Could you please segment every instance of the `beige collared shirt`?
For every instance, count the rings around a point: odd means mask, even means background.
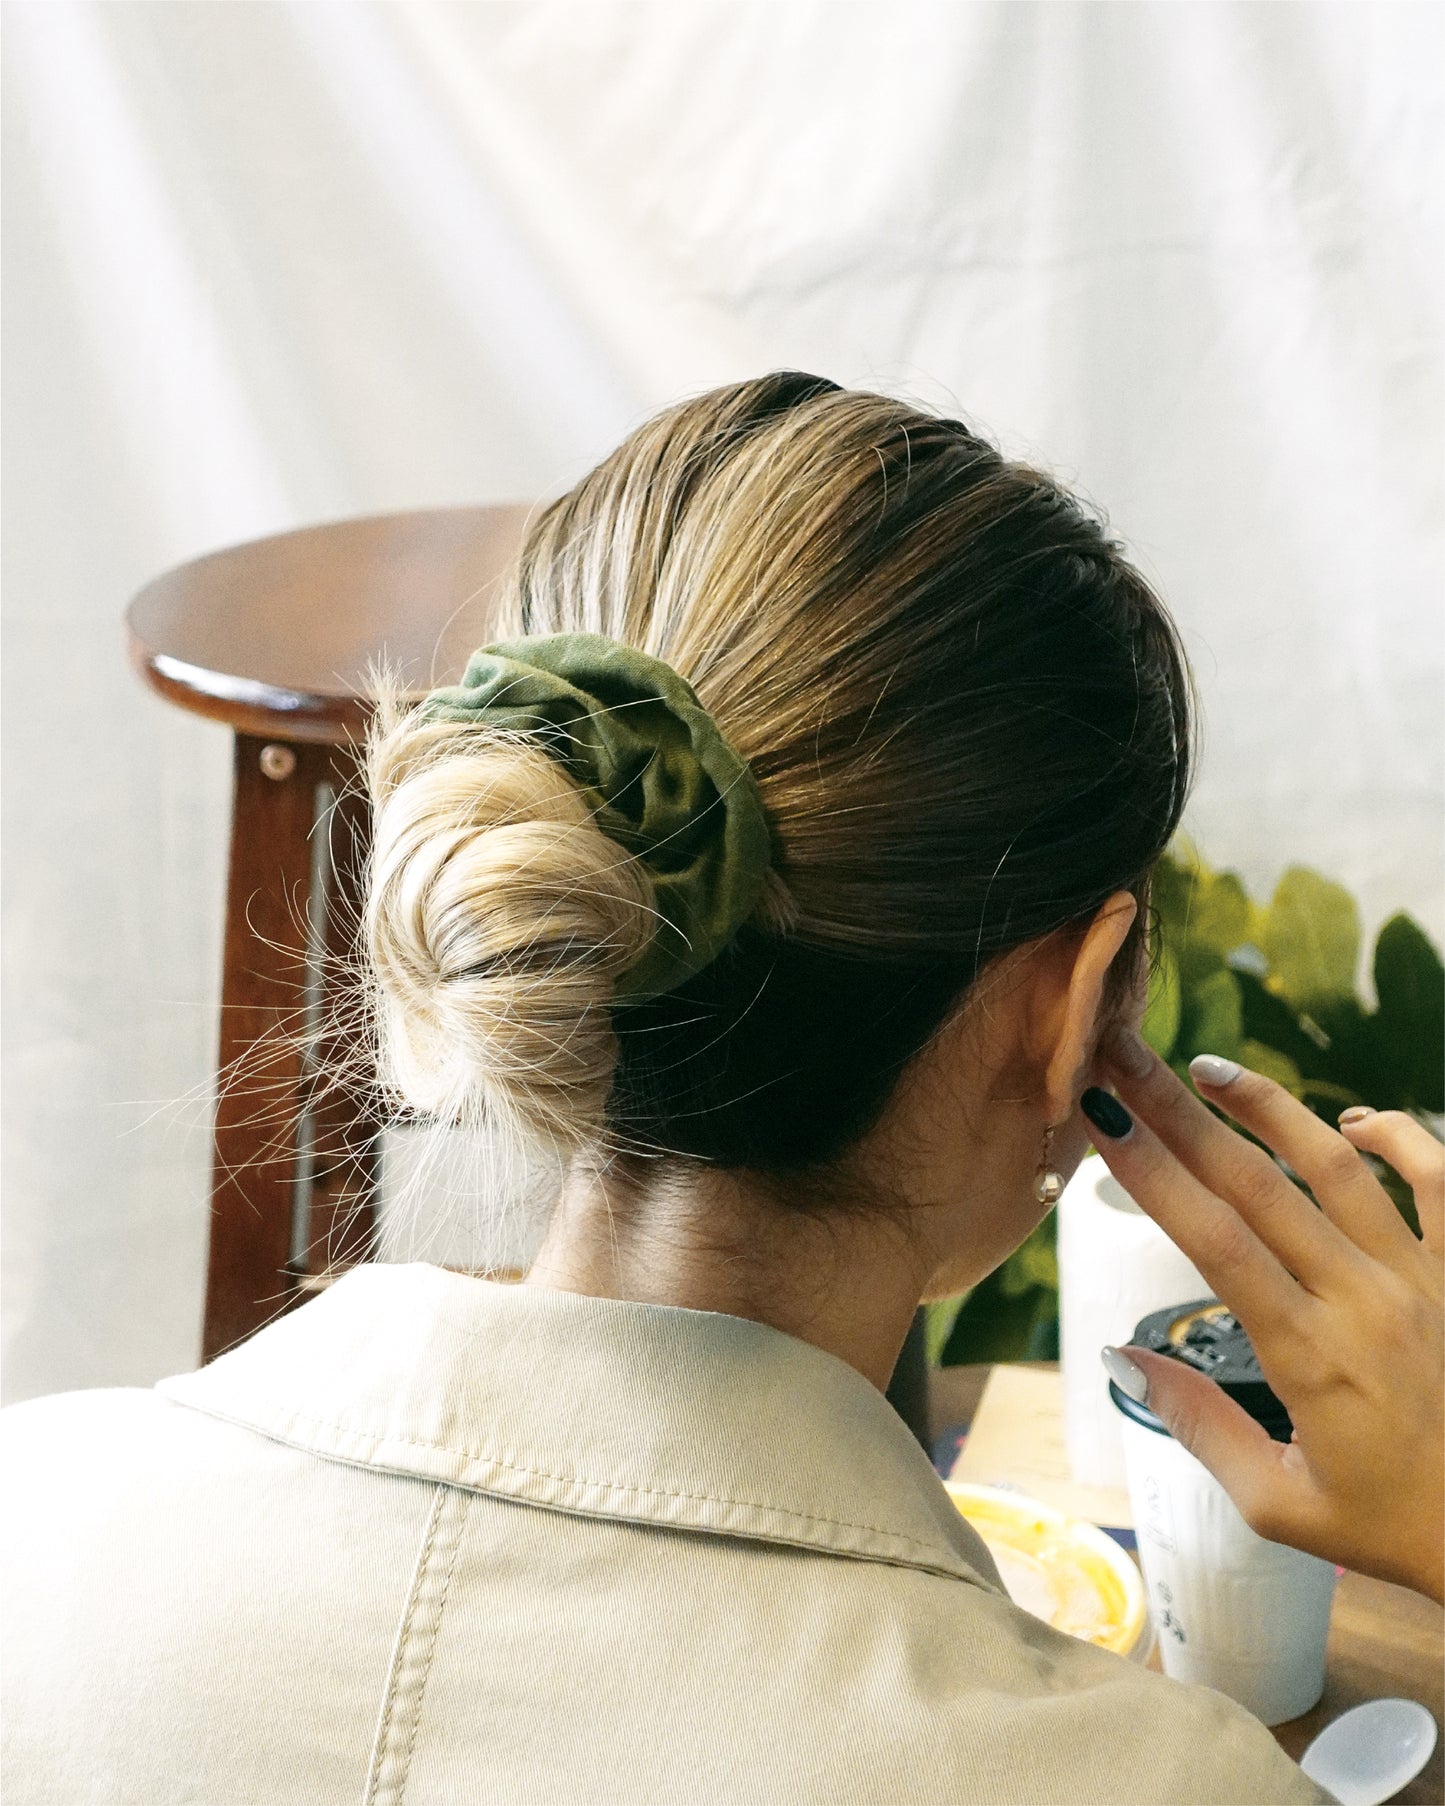
[[[4,1459],[4,1806],[331,1806],[511,1806],[621,1803],[1194,1802],[1327,1802],[1252,1717],[1215,1692],[1175,1684],[1044,1626],[1009,1602],[990,1558],[881,1394],[845,1363],[783,1333],[740,1318],[488,1283],[427,1265],[365,1266],[208,1367],[155,1387],[60,1394],[0,1413]]]

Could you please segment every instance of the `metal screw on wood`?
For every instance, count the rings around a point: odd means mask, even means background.
[[[282,781],[290,777],[296,768],[297,758],[295,751],[291,747],[278,743],[269,743],[262,748],[259,757],[259,766],[264,776],[275,781]]]

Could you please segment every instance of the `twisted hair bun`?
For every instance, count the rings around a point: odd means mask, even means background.
[[[366,917],[383,1075],[412,1107],[448,1122],[510,1127],[567,1153],[596,1139],[616,1064],[617,1046],[609,1015],[617,975],[636,964],[652,938],[651,885],[643,865],[600,831],[583,794],[560,763],[520,737],[400,715],[391,707],[368,749],[368,776],[376,816]]]

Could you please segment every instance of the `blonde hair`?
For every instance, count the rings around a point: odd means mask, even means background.
[[[388,1077],[408,1103],[433,1117],[460,1122],[501,1118],[524,1135],[570,1149],[598,1129],[617,1058],[608,1010],[613,981],[640,958],[651,936],[649,888],[644,869],[597,829],[588,804],[562,765],[532,744],[499,734],[407,719],[391,705],[369,749],[368,777],[376,820],[366,922]]]
[[[376,830],[366,917],[386,1073],[399,1095],[430,1115],[539,1141],[567,1156],[602,1144],[750,1166],[804,1169],[832,1159],[876,1114],[900,1071],[993,955],[1086,915],[1120,884],[1139,889],[1179,818],[1190,762],[1188,678],[1168,615],[1093,517],[1046,475],[1007,461],[960,423],[790,372],[688,400],[649,422],[532,525],[501,607],[495,639],[568,631],[601,632],[672,664],[755,774],[776,843],[776,876],[763,907],[725,956],[678,993],[637,1010],[613,1010],[615,980],[645,949],[651,930],[648,881],[641,863],[603,835],[564,767],[531,744],[473,726],[424,721],[392,705],[380,712],[367,759]],[[856,1032],[840,1037],[833,1026],[851,1007]]]

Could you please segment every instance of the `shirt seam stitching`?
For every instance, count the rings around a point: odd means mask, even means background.
[[[377,1750],[376,1765],[369,1781],[365,1806],[377,1806],[387,1757],[391,1726],[406,1666],[406,1661],[445,1509],[455,1489],[440,1481],[433,1481],[435,1494],[422,1547],[413,1574],[376,1741]],[[455,1567],[454,1547],[433,1616],[432,1636],[416,1688],[416,1708],[412,1713],[399,1777],[393,1790],[399,1802],[406,1790],[415,1753],[421,1710],[436,1649],[436,1629],[445,1608]]]
[[[774,1504],[707,1493],[692,1493],[602,1479],[579,1474],[560,1474],[514,1462],[485,1450],[459,1449],[445,1443],[431,1442],[398,1434],[369,1430],[361,1431],[311,1413],[297,1411],[288,1413],[293,1422],[352,1436],[364,1436],[378,1443],[394,1443],[402,1447],[448,1454],[471,1460],[490,1462],[520,1476],[577,1485],[606,1488],[617,1492],[653,1498],[706,1503],[769,1512],[801,1522],[892,1538],[919,1550],[937,1550],[938,1545],[896,1530],[851,1520],[831,1518]],[[258,1429],[262,1426],[250,1420],[232,1419]],[[192,1403],[179,1398],[177,1403]]]
[[[433,1618],[430,1641],[417,1691],[417,1707],[413,1715],[407,1744],[406,1775],[409,1780],[432,1664],[435,1657],[441,1623],[449,1596],[451,1583],[456,1568],[457,1552],[467,1508],[464,1498],[459,1505],[463,1524],[458,1525]],[[440,1525],[445,1510],[456,1490],[442,1484],[439,1488],[440,1497],[435,1524]]]
[[[379,1797],[382,1775],[386,1765],[392,1718],[399,1692],[411,1630],[441,1512],[444,1489],[437,1483],[423,1543],[412,1578],[400,1629],[376,1741],[376,1761],[366,1794],[366,1806],[374,1806]]]

